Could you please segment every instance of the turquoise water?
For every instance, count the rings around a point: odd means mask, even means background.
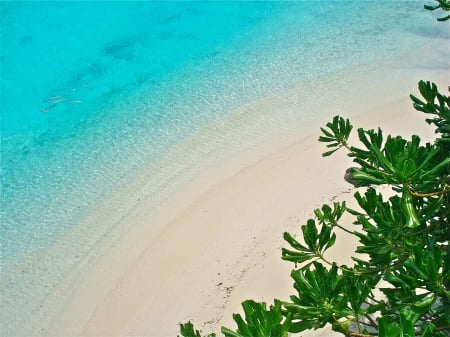
[[[139,155],[140,165],[158,155],[190,129],[188,123],[199,123],[199,116],[194,116],[195,111],[180,111],[179,103],[195,83],[183,81],[180,88],[176,88],[177,74],[212,58],[245,31],[246,27],[262,20],[272,5],[204,5],[185,3],[149,3],[121,2],[101,3],[35,2],[31,3],[3,3],[2,62],[2,215],[6,238],[2,250],[5,258],[46,244],[67,227],[72,225],[80,210],[87,211],[88,205],[106,193],[123,169],[121,154],[125,147],[134,146],[134,137],[149,138],[151,146]],[[73,200],[76,190],[84,190],[86,200]],[[204,112],[200,122],[206,122],[215,112]],[[210,15],[227,18],[220,21],[211,20]],[[127,151],[127,165],[135,164]],[[96,191],[90,190],[91,183],[96,184]]]
[[[57,257],[44,253],[55,241],[85,219],[104,198],[127,184],[136,172],[148,167],[191,134],[230,111],[259,98],[344,69],[400,54],[415,47],[402,39],[406,36],[445,34],[445,28],[436,28],[433,21],[421,11],[422,1],[336,1],[260,2],[36,2],[0,2],[1,70],[1,257],[2,273],[1,334],[5,336],[21,335],[21,324],[31,312],[39,312],[40,305],[51,289],[42,287],[38,292],[31,285],[57,283],[76,261]],[[84,249],[88,251],[95,242],[115,229],[105,226],[92,231]],[[36,280],[36,269],[53,266],[57,269]],[[44,254],[46,261],[37,262],[31,258],[35,253]]]

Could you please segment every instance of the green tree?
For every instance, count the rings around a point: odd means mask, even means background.
[[[426,122],[435,127],[436,137],[433,143],[423,143],[417,134],[408,139],[398,136],[384,136],[381,129],[373,130],[357,129],[359,146],[348,144],[353,127],[348,119],[337,116],[323,128],[319,141],[325,143],[328,149],[323,155],[328,156],[343,148],[356,165],[346,171],[345,179],[359,189],[354,195],[359,209],[351,209],[343,202],[335,202],[331,205],[326,204],[314,211],[315,217],[301,227],[302,240],[298,240],[291,233],[283,233],[288,247],[282,249],[282,259],[296,264],[291,273],[295,291],[288,301],[275,300],[272,306],[250,300],[243,302],[244,317],[238,314],[232,315],[238,327],[235,331],[224,327],[220,330],[227,337],[283,337],[291,333],[331,326],[332,330],[349,337],[377,336],[382,337],[439,337],[450,336],[450,258],[449,253],[450,229],[450,98],[440,93],[434,83],[420,81],[418,86],[421,97],[411,96],[414,108],[426,114]],[[336,243],[336,229],[343,230],[359,240],[353,259],[353,266],[341,265],[329,260],[325,253]],[[181,325],[181,334],[185,337],[201,337],[200,332],[189,322]],[[450,0],[436,0],[437,4],[424,6],[430,10],[450,10]],[[390,185],[395,194],[386,199],[376,186]],[[352,225],[341,224],[344,213],[354,218]],[[442,21],[450,18],[446,16],[438,19]]]

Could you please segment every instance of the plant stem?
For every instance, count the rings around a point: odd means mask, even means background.
[[[356,235],[354,231],[351,231],[342,226],[337,223],[333,223],[332,225],[337,227],[346,232],[353,235]]]

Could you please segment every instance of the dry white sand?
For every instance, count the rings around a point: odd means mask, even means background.
[[[240,303],[247,298],[271,302],[274,297],[285,299],[294,292],[289,275],[292,265],[281,260],[282,234],[285,230],[296,234],[315,209],[332,198],[351,200],[352,187],[343,180],[344,170],[352,164],[343,152],[327,159],[320,157],[326,147],[316,141],[320,128],[336,114],[351,117],[355,126],[370,127],[382,126],[385,131],[405,135],[416,133],[432,136],[433,130],[425,124],[422,114],[413,110],[408,95],[416,90],[418,79],[436,80],[445,89],[448,84],[448,65],[441,56],[429,59],[425,48],[412,56],[400,56],[382,65],[366,65],[357,69],[347,69],[333,78],[321,79],[314,83],[253,102],[203,130],[169,153],[160,165],[160,169],[143,172],[129,186],[107,200],[80,228],[99,221],[117,223],[118,228],[116,236],[99,243],[97,248],[73,273],[81,276],[69,278],[55,290],[55,298],[47,299],[56,303],[64,291],[66,298],[48,318],[44,334],[55,336],[177,336],[179,322],[192,321],[205,332],[218,332],[223,324],[234,329],[231,313],[240,311]],[[188,156],[203,158],[191,161],[191,167],[184,173],[172,178],[168,187],[155,194],[149,182],[162,177],[170,165]],[[339,239],[329,258],[348,263],[356,242],[345,237]],[[329,337],[331,332],[319,332]]]

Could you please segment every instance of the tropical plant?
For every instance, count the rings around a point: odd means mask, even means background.
[[[418,87],[421,97],[410,96],[415,109],[427,115],[426,122],[435,127],[436,137],[434,143],[423,143],[417,134],[408,139],[399,136],[383,135],[382,129],[373,130],[357,129],[359,146],[350,145],[349,140],[354,127],[349,120],[337,116],[322,129],[319,141],[325,143],[328,149],[323,155],[328,156],[343,148],[356,165],[346,171],[345,179],[358,188],[354,195],[358,208],[350,208],[343,202],[335,202],[331,205],[326,204],[314,211],[315,217],[301,227],[302,241],[289,233],[283,233],[288,246],[282,249],[282,259],[296,264],[291,273],[296,293],[287,301],[276,300],[272,306],[250,300],[243,302],[244,318],[237,313],[233,317],[238,327],[235,331],[223,327],[221,331],[227,337],[283,337],[289,334],[330,326],[332,330],[349,337],[377,336],[382,337],[450,337],[450,257],[449,253],[450,231],[450,97],[441,94],[434,83],[420,81]],[[359,243],[352,257],[353,264],[349,266],[331,261],[326,253],[335,243],[339,229],[355,237]],[[201,337],[200,332],[189,322],[181,325],[181,334],[185,337]],[[450,10],[450,0],[437,0],[436,6],[426,5],[427,9]],[[393,195],[387,198],[380,189],[382,185],[393,189]],[[344,214],[353,218],[352,224],[343,223]]]
[[[450,0],[435,0],[435,3],[431,4],[428,4],[424,6],[425,9],[433,11],[439,9],[440,9],[444,11],[450,11]],[[448,16],[444,16],[437,19],[439,21],[445,21],[449,19],[450,19],[450,15],[446,15]]]
[[[337,116],[323,128],[319,141],[326,143],[329,150],[322,155],[327,156],[344,147],[357,166],[347,171],[347,180],[357,186],[365,188],[365,192],[357,191],[354,195],[360,209],[349,208],[343,201],[314,210],[315,217],[301,227],[303,243],[289,233],[283,233],[289,248],[282,248],[282,258],[297,265],[291,274],[296,292],[287,302],[276,301],[267,311],[266,304],[249,301],[243,303],[245,320],[238,313],[233,316],[239,328],[235,331],[222,327],[222,333],[227,337],[277,336],[325,327],[328,323],[333,330],[348,336],[362,337],[367,336],[391,337],[402,336],[450,336],[450,258],[449,253],[450,225],[450,98],[439,93],[435,84],[421,81],[418,88],[423,99],[411,95],[414,107],[431,116],[425,120],[436,127],[436,142],[422,144],[419,136],[413,135],[409,141],[399,136],[383,136],[382,130],[357,130],[361,147],[350,146],[348,142],[353,127],[350,121]],[[337,227],[360,240],[351,266],[339,265],[326,257],[326,251],[335,244]],[[396,194],[387,199],[375,187],[389,184]],[[200,337],[198,330],[195,335],[191,324],[183,324],[181,334],[186,337]],[[341,224],[341,217],[348,212],[355,219],[352,226]],[[191,325],[191,334],[186,330]]]

